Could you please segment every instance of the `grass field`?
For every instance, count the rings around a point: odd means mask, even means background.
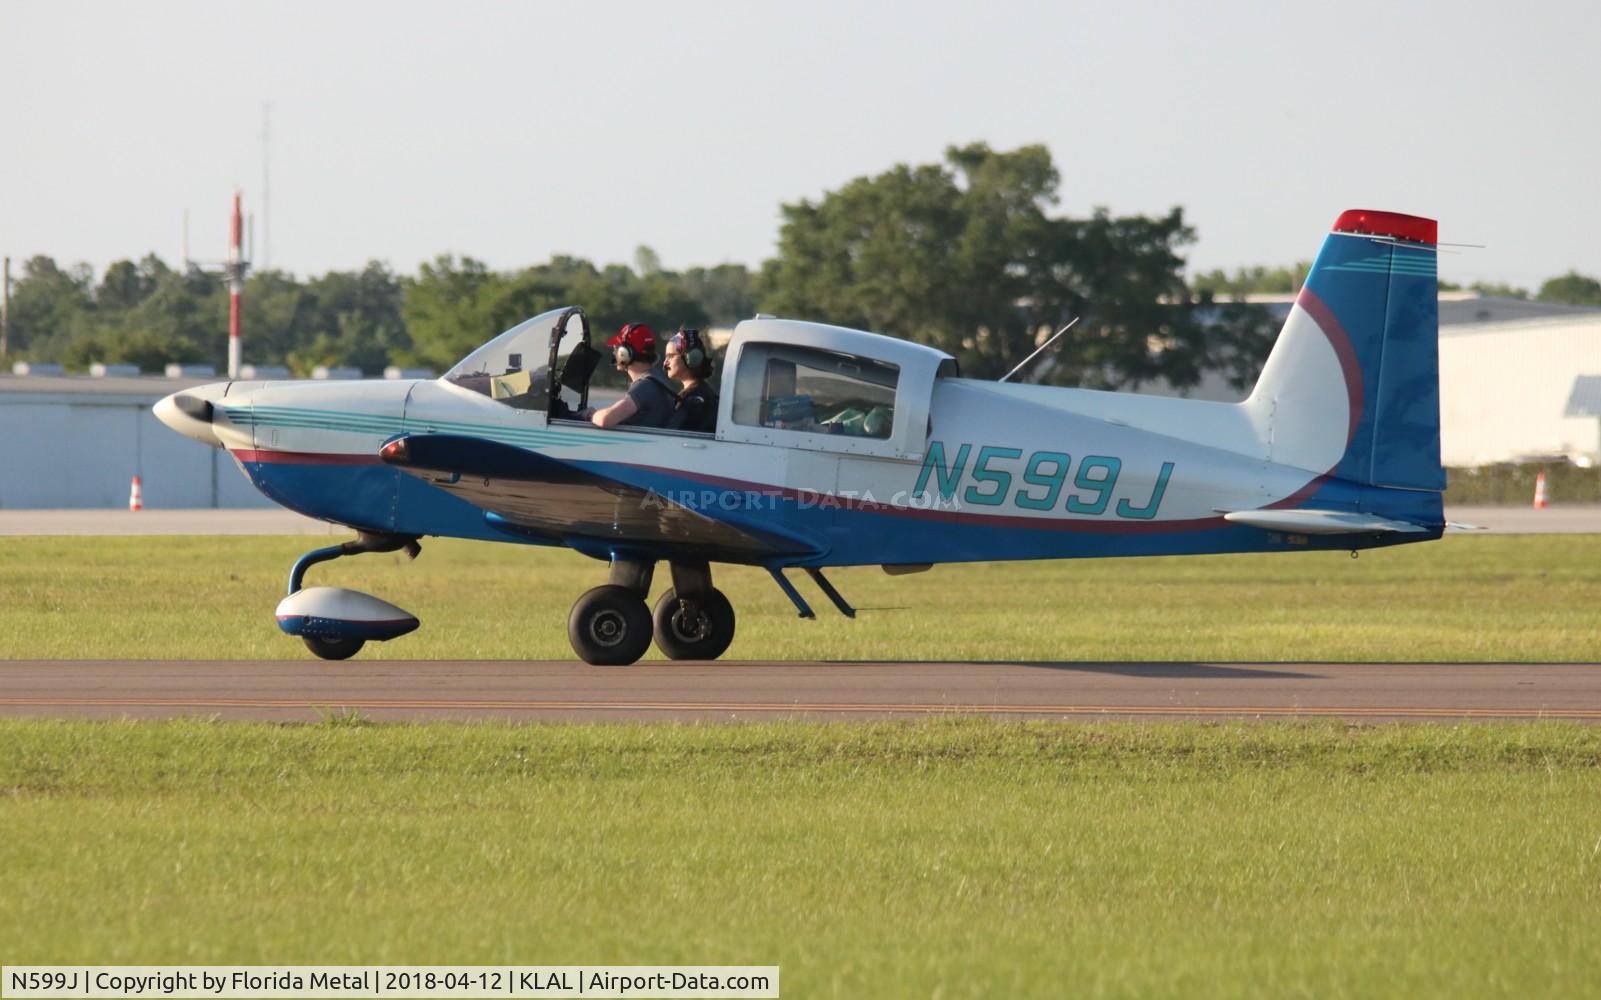
[[[1435,726],[1031,724],[942,719],[913,724],[374,726],[343,716],[315,726],[0,721],[0,961],[7,963],[780,964],[785,996],[1587,996],[1601,979],[1601,729],[1548,724]],[[1213,660],[1601,660],[1601,536],[1464,537],[1366,553],[973,565],[901,579],[862,569],[834,574],[864,615],[800,623],[764,573],[719,570],[742,620],[730,657]],[[275,538],[0,538],[0,657],[192,658],[305,656],[271,621],[289,563],[314,540]],[[432,541],[416,564],[385,554],[314,568],[312,581],[357,587],[396,601],[424,619],[421,631],[362,656],[569,658],[564,622],[571,599],[604,576],[600,563],[550,550]]]
[[[1438,542],[1370,551],[1354,562],[1343,552],[940,566],[921,576],[890,578],[875,568],[835,571],[835,583],[864,613],[855,621],[844,620],[796,573],[821,617],[802,623],[763,570],[718,567],[718,582],[736,604],[740,625],[730,658],[1126,660],[1601,661],[1601,536],[1451,536]],[[295,537],[53,538],[0,538],[0,658],[254,658],[310,655],[277,630],[272,616],[292,560],[321,540]],[[362,658],[570,658],[565,616],[577,594],[604,581],[605,566],[567,551],[432,539],[414,564],[398,554],[366,555],[312,568],[310,582],[355,587],[396,602],[423,620],[420,631],[387,644],[370,644]]]
[[[0,722],[0,956],[6,963],[456,963],[781,964],[785,996],[1594,996],[1601,967],[1601,730],[1550,724],[1350,728],[1337,725],[1046,725],[947,720],[901,725],[372,727],[338,720],[322,726]]]

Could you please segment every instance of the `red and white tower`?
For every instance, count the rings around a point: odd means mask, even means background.
[[[233,199],[228,250],[225,260],[220,263],[214,261],[206,262],[191,260],[188,256],[188,216],[186,211],[184,227],[184,259],[186,268],[195,268],[211,272],[220,271],[228,283],[229,297],[229,314],[227,372],[230,379],[238,379],[241,360],[241,299],[245,277],[251,266],[251,260],[245,256],[245,221],[242,211],[242,195],[237,189]]]
[[[227,371],[230,379],[238,379],[241,360],[241,298],[244,276],[249,264],[243,254],[243,224],[240,193],[236,191],[233,201],[229,249],[225,267],[229,290],[229,333]]]

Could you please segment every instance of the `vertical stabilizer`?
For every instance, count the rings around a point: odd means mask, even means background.
[[[1433,220],[1394,213],[1354,210],[1342,213],[1324,243],[1248,402],[1265,415],[1269,459],[1365,485],[1439,491],[1446,485],[1439,458],[1438,321],[1436,261],[1437,227]]]

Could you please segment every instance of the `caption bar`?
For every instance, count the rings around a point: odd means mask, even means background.
[[[0,998],[273,998],[468,998],[779,998],[779,966],[6,966],[0,969]]]

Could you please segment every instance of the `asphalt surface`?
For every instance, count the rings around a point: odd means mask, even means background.
[[[643,663],[624,668],[598,668],[567,661],[361,661],[329,663],[307,659],[279,661],[0,661],[0,715],[63,718],[140,718],[213,717],[232,720],[311,721],[347,711],[386,721],[505,720],[734,722],[802,717],[834,720],[968,714],[1008,718],[1275,718],[1328,717],[1358,720],[1562,719],[1601,723],[1601,664],[1346,664],[785,662]]]
[[[124,509],[32,510],[0,510],[0,535],[175,535],[302,534],[350,536],[350,529],[303,516],[282,508],[255,509],[147,510],[132,513]],[[1446,510],[1447,519],[1502,534],[1601,533],[1601,504],[1566,504],[1539,510],[1528,507],[1451,507]]]

